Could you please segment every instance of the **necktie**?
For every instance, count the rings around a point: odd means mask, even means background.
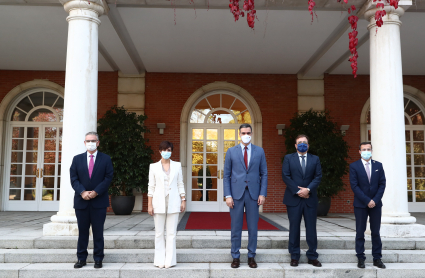
[[[247,149],[249,148],[245,147],[244,150],[245,150],[244,153],[244,160],[246,168],[247,170],[248,168],[248,158]]]
[[[302,171],[304,176],[305,174],[305,167],[306,169],[305,160],[305,156],[302,156]]]
[[[366,167],[366,171],[368,178],[370,184],[371,176],[369,166],[370,163],[368,162],[367,161],[365,165],[366,165],[365,169]]]
[[[94,166],[94,161],[93,157],[95,156],[91,155],[90,155],[89,170],[89,177],[91,178]]]

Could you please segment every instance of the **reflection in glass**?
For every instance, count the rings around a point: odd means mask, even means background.
[[[12,132],[12,138],[24,138],[24,127],[13,127]]]
[[[411,153],[411,143],[406,143],[406,153]]]
[[[59,163],[58,168],[58,175],[62,174],[61,173],[61,166]]]
[[[56,138],[57,131],[57,127],[45,127],[45,138]]]
[[[224,129],[224,140],[235,140],[235,129]]]
[[[208,118],[208,123],[216,123],[220,124],[229,123],[235,123],[233,116],[228,112],[227,111],[219,110],[210,114]]]
[[[414,155],[414,164],[417,165],[425,165],[425,156],[423,155]]]
[[[192,144],[192,152],[203,152],[203,141],[193,141]]]
[[[22,178],[20,177],[10,177],[10,181],[9,186],[11,188],[21,188],[21,186]]]
[[[47,151],[55,151],[56,149],[56,139],[46,139],[44,145],[44,150]]]
[[[407,179],[407,188],[408,190],[412,190],[412,179]]]
[[[248,110],[247,110],[243,112],[238,115],[237,114],[238,123],[242,124],[243,123],[251,123],[251,118],[250,114]]]
[[[406,113],[410,116],[411,116],[416,113],[420,111],[419,107],[412,101],[409,101],[409,102],[405,110]]]
[[[13,112],[11,117],[11,121],[25,121],[26,116],[27,114],[16,108]]]
[[[217,178],[207,178],[206,181],[206,189],[217,189]]]
[[[424,131],[413,131],[413,141],[424,141]],[[405,132],[407,133],[409,132],[409,136],[410,135],[410,131],[408,131]]]
[[[26,164],[25,167],[25,175],[34,175],[34,176],[36,175],[37,165],[35,164]]]
[[[62,141],[60,141],[59,144],[59,151],[62,151]]]
[[[25,183],[24,187],[27,188],[36,188],[36,177],[25,177]]]
[[[425,191],[417,191],[415,192],[416,194],[416,202],[425,202]]]
[[[14,163],[22,163],[23,161],[23,152],[12,152],[11,155],[11,162]]]
[[[206,195],[206,201],[212,201],[210,202],[217,201],[217,191],[213,190],[207,190],[206,193],[207,197]]]
[[[207,109],[209,110],[211,108],[208,103],[206,99],[205,98],[203,99],[196,105],[195,109],[199,110],[203,111],[201,110]]]
[[[405,132],[405,137],[406,141],[410,141],[410,132],[411,131],[407,130]]]
[[[26,152],[26,162],[29,163],[37,163],[38,156],[38,152],[28,152],[30,151]]]
[[[227,152],[228,149],[234,146],[235,146],[235,142],[233,141],[225,141],[224,144],[224,152]]]
[[[21,108],[23,111],[28,112],[33,108],[33,106],[30,101],[28,97],[26,97],[20,101],[17,105],[17,107]]]
[[[415,190],[425,190],[425,179],[416,179],[415,182]]]
[[[235,100],[235,97],[229,95],[223,94],[222,95],[222,103],[221,107],[228,108],[226,109],[230,109]]]
[[[24,200],[29,201],[35,200],[35,198],[36,190],[24,190]]]
[[[218,130],[216,129],[207,129],[207,140],[218,140]]]
[[[234,114],[236,114],[242,111],[245,111],[247,109],[245,105],[238,99],[237,98],[233,105],[231,109],[232,110],[236,111],[238,112]]]
[[[203,164],[203,153],[192,153],[192,165],[197,164]]]
[[[24,140],[22,139],[13,139],[12,142],[12,150],[23,150]]]
[[[47,106],[52,107],[56,101],[59,97],[55,94],[47,92],[45,92],[44,95],[44,105]]]
[[[42,109],[44,108],[35,111],[29,116],[28,121],[39,122],[53,122],[57,121],[56,116],[54,113],[47,109]]]
[[[35,138],[35,139],[39,137],[39,128],[37,127],[28,127],[27,130],[27,138]]]
[[[203,201],[203,193],[202,195],[203,191],[201,190],[192,190],[192,201]]]
[[[55,174],[55,167],[54,163],[53,165],[48,164],[44,164],[43,175],[46,176],[54,176]]]
[[[407,194],[408,192],[408,202],[413,202],[412,193],[412,191],[408,191]]]
[[[412,177],[412,172],[411,167],[407,167],[407,177]]]
[[[424,143],[413,143],[414,153],[424,153],[425,151]]]
[[[203,187],[203,179],[202,177],[200,178],[192,178],[192,189],[202,189]]]
[[[42,193],[42,201],[53,201],[54,199],[54,190],[43,190]]]
[[[421,167],[415,167],[415,177],[425,177],[425,168]]]
[[[11,164],[10,175],[22,175],[22,164]]]
[[[28,96],[31,100],[34,105],[34,107],[40,106],[43,105],[43,92],[36,92],[38,93],[34,93],[29,96]]]
[[[55,159],[56,153],[54,152],[45,152],[44,155],[44,163],[55,163]]]
[[[61,163],[61,156],[62,156],[60,151],[59,153],[59,157],[58,162]]]
[[[209,152],[217,152],[218,150],[218,141],[207,141],[206,147],[206,151]]]
[[[204,123],[205,119],[205,115],[196,110],[194,110],[191,115],[190,119],[190,123]]]
[[[214,94],[216,95],[212,95],[208,97],[207,98],[209,103],[213,109],[216,108],[220,107],[221,106],[220,103],[220,94]]]
[[[57,190],[57,201],[60,201],[60,190]]]
[[[217,153],[208,153],[206,154],[207,164],[217,164],[217,157],[218,157]]]
[[[54,179],[56,178],[52,177],[43,177],[43,188],[54,188]]]
[[[203,166],[201,165],[193,165],[192,168],[192,176],[202,176],[202,172]],[[201,172],[201,174],[198,173]]]
[[[9,200],[21,200],[21,190],[19,189],[10,189],[9,196]]]
[[[26,149],[29,150],[38,150],[38,139],[27,139],[27,144]]]
[[[60,182],[61,178],[59,177],[58,176],[57,187],[58,188],[60,188]],[[60,173],[59,172],[59,174],[60,174]]]
[[[192,139],[202,140],[203,138],[203,129],[192,129]]]
[[[208,177],[209,176],[213,176],[213,177],[217,176],[217,166],[214,166],[208,165],[206,166],[207,170],[206,176]]]
[[[413,126],[414,125],[424,125],[424,116],[422,112],[421,112],[417,114],[411,118]]]

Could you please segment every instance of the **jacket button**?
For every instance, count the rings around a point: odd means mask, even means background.
[[[245,173],[248,174],[248,171]]]

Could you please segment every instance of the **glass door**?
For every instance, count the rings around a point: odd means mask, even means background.
[[[228,211],[223,194],[223,177],[224,161],[227,150],[238,142],[238,127],[231,125],[197,125],[194,127],[190,128],[189,152],[190,162],[188,174],[188,211]]]
[[[58,210],[59,206],[60,171],[61,147],[62,127],[54,125],[27,125],[23,124],[22,126],[12,126],[11,138],[8,157],[10,158],[7,165],[8,183],[7,189],[8,195],[7,210],[20,211],[53,211]]]

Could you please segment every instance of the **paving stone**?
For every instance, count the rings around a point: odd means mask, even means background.
[[[274,249],[287,249],[288,247],[289,237],[269,237],[271,240],[271,248]]]
[[[312,277],[317,278],[327,278],[331,277],[340,278],[376,278],[376,269],[369,265],[367,265],[365,269],[358,269],[356,264],[349,264],[351,263],[341,264],[330,263],[328,264],[322,264],[322,267],[315,267],[311,265],[307,264],[301,264],[297,267],[292,267],[288,264],[280,264],[284,269],[285,273],[284,278],[310,278]]]
[[[142,264],[136,264],[128,263],[121,268],[120,273],[120,277],[131,278],[147,277],[164,278],[187,278],[194,277],[198,278],[209,277],[209,263],[179,263],[175,266],[171,268],[167,269],[160,269],[152,264],[154,263]]]
[[[1,264],[0,265],[0,278],[18,278],[19,276],[19,269],[20,269],[30,264],[26,263],[19,263],[7,264],[3,263]]]
[[[385,263],[386,267],[386,269],[377,269],[377,278],[423,278],[425,275],[425,263]]]
[[[425,238],[418,238],[413,240],[415,240],[415,249],[424,250],[425,250]]]
[[[425,261],[425,252],[422,250],[397,250],[393,252],[396,252],[398,255],[398,262],[401,263],[424,263]],[[425,277],[425,272],[424,275]]]
[[[150,249],[155,248],[154,243],[154,236],[121,236],[115,241],[115,245],[117,249]]]
[[[34,247],[38,249],[77,249],[78,236],[47,236],[36,239],[34,242]],[[115,240],[119,238],[118,236],[104,236],[104,243],[105,249],[111,249],[115,248]],[[90,238],[88,248],[93,250],[93,240],[91,236]]]
[[[0,249],[16,249],[14,248],[21,249],[29,249],[34,248],[34,240],[38,237],[31,237],[11,236],[1,236],[0,239]]]
[[[231,249],[231,242],[230,237],[222,236],[192,236],[192,244],[193,248],[210,248],[227,249]],[[266,237],[257,237],[257,249],[271,249],[271,242],[270,238]],[[241,242],[241,249],[246,249],[248,244],[248,237],[242,237]]]
[[[357,260],[356,254],[354,250],[340,250],[326,249],[316,250],[319,254],[318,260],[324,263],[357,263],[358,259]],[[398,255],[392,251],[384,250],[382,252],[382,260],[389,263],[393,262],[394,263],[398,262]],[[370,250],[366,250],[365,255],[366,253],[366,262],[370,263],[373,261]],[[300,262],[307,262],[307,258],[305,254],[306,250],[302,250],[301,255]]]
[[[383,250],[412,250],[416,249],[416,242],[414,239],[404,238],[382,238],[382,246]]]
[[[269,278],[278,277],[284,277],[284,269],[279,264],[275,263],[262,263],[258,264],[258,268],[254,269],[249,268],[249,267],[246,263],[242,263],[238,269],[234,269],[230,268],[230,263],[211,263],[210,266],[210,277],[215,278],[235,278],[246,277],[244,278],[251,277],[265,277]]]
[[[25,267],[19,270],[19,278],[59,278],[57,277],[76,278],[86,277],[95,278],[120,278],[120,269],[125,265],[118,263],[104,263],[102,269],[94,269],[94,264],[88,264],[84,267],[80,269],[74,269],[73,267],[74,263],[62,263],[50,264],[41,263],[37,264],[32,264]]]

